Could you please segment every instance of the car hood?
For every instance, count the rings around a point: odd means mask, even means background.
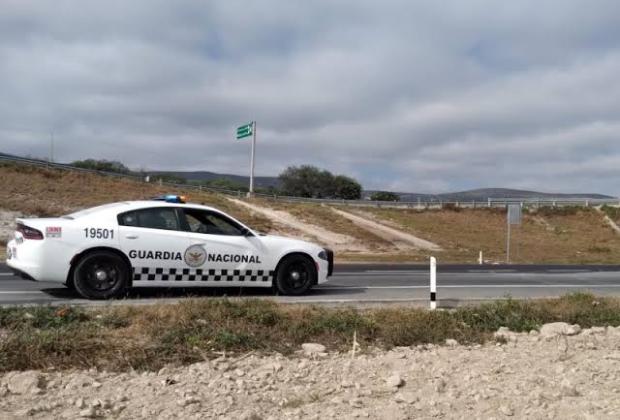
[[[301,248],[313,248],[319,250],[323,249],[320,245],[310,242],[293,238],[275,235],[267,235],[258,236],[265,245],[284,245]]]

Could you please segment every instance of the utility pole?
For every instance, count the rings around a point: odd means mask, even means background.
[[[255,159],[256,137],[256,121],[252,121],[237,128],[236,133],[236,139],[238,140],[246,138],[252,136],[251,152],[250,173],[250,182],[249,191],[247,194],[248,197],[252,197],[254,193],[254,179]]]
[[[510,217],[507,217],[507,235],[506,254],[506,260],[507,264],[510,264],[510,244],[511,228],[511,224]]]
[[[253,197],[254,191],[254,180],[255,158],[256,136],[256,121],[252,121],[252,132],[253,134],[251,150],[251,167],[250,180],[249,195]]]
[[[54,161],[54,133],[55,132],[51,131],[50,142],[50,163],[53,163]]]

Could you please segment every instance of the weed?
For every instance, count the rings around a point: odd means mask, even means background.
[[[588,247],[587,251],[593,253],[608,253],[612,252],[611,248],[604,246],[593,245],[593,246]]]
[[[99,368],[117,371],[131,369],[156,370],[169,363],[182,364],[193,363],[221,351],[234,352],[258,351],[290,353],[298,350],[301,344],[308,341],[322,343],[332,350],[349,351],[354,332],[360,345],[387,348],[427,343],[443,343],[449,337],[464,343],[482,343],[493,338],[493,332],[503,326],[515,331],[528,331],[548,322],[562,321],[579,324],[583,327],[620,325],[620,299],[597,298],[592,295],[579,293],[552,300],[529,301],[505,300],[447,311],[433,311],[411,308],[397,308],[370,310],[332,309],[317,307],[289,307],[261,300],[191,299],[175,304],[140,307],[119,307],[100,309],[64,308],[0,308],[0,328],[4,332],[0,344],[0,371],[50,368]]]
[[[443,210],[455,212],[459,212],[463,209],[459,206],[458,206],[454,203],[444,203],[446,204],[442,204],[441,209]]]
[[[222,330],[217,332],[213,340],[213,346],[216,348],[226,350],[237,350],[235,349],[249,350],[256,347],[258,343],[254,339],[250,334],[227,330]]]
[[[592,212],[592,209],[590,208],[579,206],[544,206],[536,209],[536,213],[542,216],[571,216],[576,215],[580,213],[587,213]]]
[[[620,221],[620,207],[615,206],[603,205],[601,209],[608,217],[614,221]]]
[[[0,308],[0,327],[13,328],[27,328],[29,327],[41,329],[50,329],[64,327],[74,324],[82,323],[90,319],[82,310],[72,307],[64,307],[40,306],[37,307],[13,309],[7,308]]]

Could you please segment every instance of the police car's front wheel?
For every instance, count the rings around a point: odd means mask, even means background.
[[[125,289],[126,285],[128,284],[129,270],[125,261],[118,255],[112,252],[104,251],[95,251],[87,254],[79,260],[75,268],[73,282],[76,291],[82,296],[89,299],[106,299],[119,296]]]
[[[301,295],[307,292],[315,282],[317,275],[316,267],[313,261],[309,258],[302,255],[292,255],[284,259],[280,264],[276,274],[276,280],[275,285],[278,292],[285,295]]]

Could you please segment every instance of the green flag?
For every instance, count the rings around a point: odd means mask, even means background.
[[[244,125],[237,128],[236,134],[236,138],[238,139],[242,139],[246,137],[251,136],[253,133],[253,123],[249,123]]]

